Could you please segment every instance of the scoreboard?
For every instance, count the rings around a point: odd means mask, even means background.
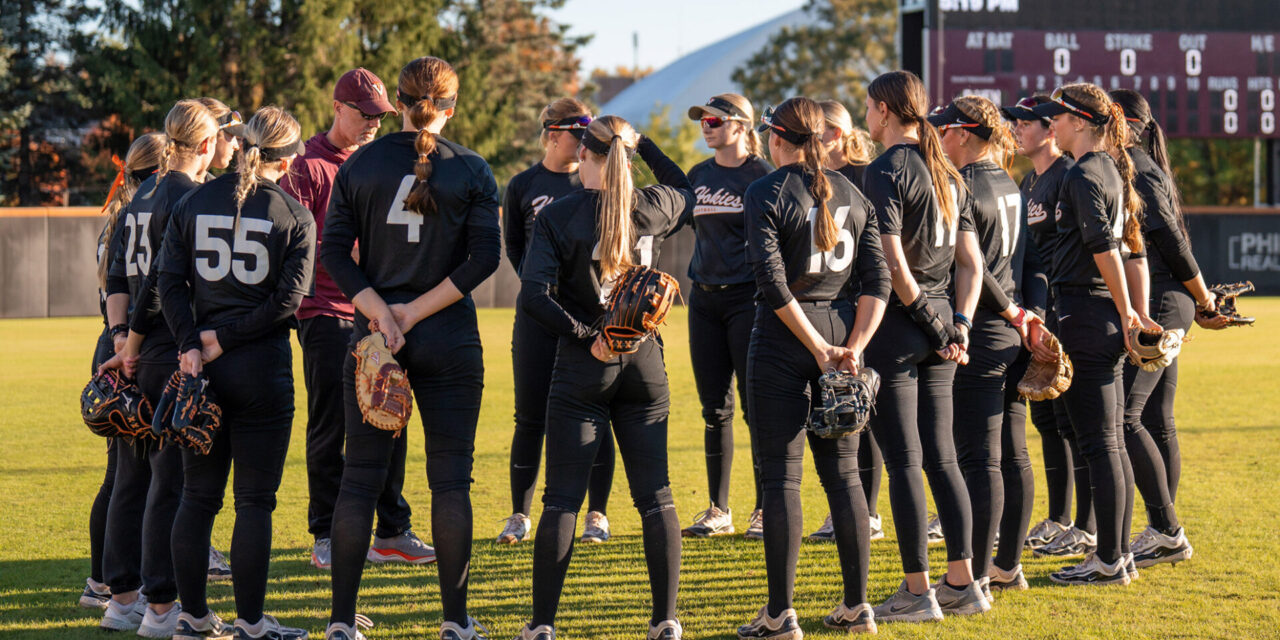
[[[1063,3],[1044,0],[899,0],[903,66],[921,74],[934,101],[940,103],[962,94],[981,94],[1002,105],[1073,82],[1091,82],[1106,89],[1125,88],[1142,92],[1170,137],[1280,138],[1280,0],[1071,0]]]

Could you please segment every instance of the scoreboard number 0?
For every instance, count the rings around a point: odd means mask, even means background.
[[[1185,54],[1186,75],[1193,77],[1197,77],[1201,74],[1202,68],[1202,52],[1198,49],[1188,49]]]
[[[1071,63],[1070,50],[1065,48],[1056,48],[1053,53],[1053,66],[1054,74],[1060,76],[1065,76],[1070,73]]]
[[[1262,111],[1260,118],[1260,129],[1263,134],[1271,134],[1275,132],[1275,116],[1274,112],[1275,102],[1275,94],[1273,90],[1269,89],[1265,89],[1260,92],[1260,104]]]
[[[1136,74],[1137,58],[1136,52],[1132,49],[1121,49],[1120,56],[1120,70],[1123,76],[1132,76]]]
[[[1223,117],[1223,129],[1225,133],[1234,134],[1238,132],[1239,126],[1238,115],[1236,111],[1238,107],[1238,94],[1236,90],[1232,89],[1223,90],[1223,106],[1226,111]]]

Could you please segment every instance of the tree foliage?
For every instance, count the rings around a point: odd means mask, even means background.
[[[810,24],[780,29],[764,47],[733,72],[732,79],[757,103],[777,104],[791,96],[804,95],[817,99],[832,98],[844,102],[853,114],[860,114],[866,84],[877,75],[895,66],[896,4],[894,0],[808,0],[803,10],[815,19]]]

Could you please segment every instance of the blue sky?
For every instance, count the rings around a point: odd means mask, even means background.
[[[651,66],[657,70],[683,55],[781,14],[804,6],[804,0],[647,0],[623,2],[611,0],[569,0],[561,9],[550,12],[551,17],[558,22],[570,25],[572,34],[595,34],[595,38],[580,53],[584,75],[595,68],[612,69],[619,65],[631,66],[633,59],[632,33],[639,32],[639,63],[641,67]]]

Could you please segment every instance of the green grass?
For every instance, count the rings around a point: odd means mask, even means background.
[[[1046,578],[1061,562],[1023,558],[1033,590],[1000,596],[993,612],[974,619],[949,619],[937,625],[882,625],[881,635],[892,638],[1077,638],[1280,637],[1280,570],[1274,533],[1280,513],[1280,398],[1280,338],[1270,329],[1280,317],[1280,299],[1252,299],[1243,304],[1261,318],[1260,327],[1215,333],[1198,330],[1183,352],[1178,414],[1185,463],[1178,507],[1197,551],[1191,562],[1143,570],[1141,580],[1128,588],[1069,588],[1053,586]],[[4,638],[99,638],[97,614],[74,606],[88,569],[87,512],[102,478],[104,443],[80,424],[76,397],[87,379],[90,352],[101,324],[94,318],[0,321],[0,522],[0,635]],[[476,534],[471,585],[471,611],[501,638],[510,638],[529,614],[532,543],[503,549],[492,542],[508,512],[507,450],[512,428],[509,309],[481,311],[488,381],[479,428],[473,496]],[[562,602],[559,629],[566,638],[637,638],[644,632],[649,597],[635,515],[620,464],[611,509],[615,542],[577,549]],[[727,638],[765,602],[765,577],[761,545],[732,538],[685,542],[679,612],[689,638]],[[305,411],[300,404],[275,518],[274,556],[267,609],[288,622],[322,634],[329,608],[329,575],[309,567],[303,434]],[[686,524],[706,502],[700,413],[693,387],[682,308],[665,330],[672,395],[670,442],[671,475],[681,522]],[[379,623],[370,638],[434,637],[440,620],[436,574],[432,567],[371,567],[365,572],[360,609]],[[807,634],[834,639],[819,620],[840,598],[834,545],[803,545],[795,603]],[[889,538],[873,546],[869,599],[877,603],[895,589],[901,576],[886,495],[880,500]],[[420,429],[416,420],[407,432],[411,442],[406,491],[419,531],[427,537],[429,507]],[[750,482],[746,430],[739,424],[733,497],[738,527],[746,526]],[[827,509],[810,463],[803,488],[806,531],[817,526]],[[230,586],[210,585],[211,606],[225,618],[235,618]],[[229,505],[215,527],[214,543],[226,550],[233,518]],[[1028,429],[1039,490],[1043,491],[1038,437]],[[934,576],[943,564],[942,550],[933,548]],[[1036,518],[1044,517],[1044,495],[1037,495]]]

